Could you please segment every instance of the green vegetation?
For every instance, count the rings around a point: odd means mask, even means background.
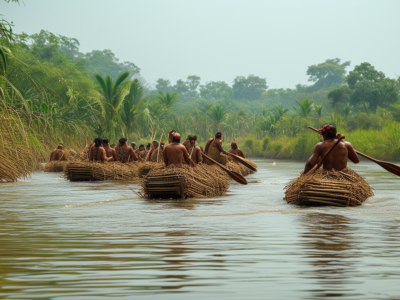
[[[12,23],[0,20],[0,78],[1,118],[14,121],[19,126],[1,125],[0,150],[14,143],[26,148],[35,161],[47,160],[49,152],[61,141],[70,149],[80,150],[90,140],[97,136],[108,137],[113,143],[121,136],[127,136],[130,141],[140,142],[167,136],[167,131],[173,128],[179,131],[181,135],[196,134],[202,144],[217,131],[223,131],[226,143],[235,139],[247,154],[278,158],[307,158],[320,137],[306,130],[308,125],[319,127],[327,123],[336,125],[359,150],[375,157],[400,160],[399,139],[400,105],[399,99],[400,79],[391,79],[368,63],[358,65],[346,75],[350,62],[336,58],[308,67],[306,71],[312,85],[297,85],[292,89],[268,89],[266,79],[253,75],[236,77],[231,85],[222,81],[214,81],[201,84],[200,76],[190,75],[184,80],[178,80],[173,86],[169,80],[160,78],[154,87],[147,84],[140,75],[140,69],[132,62],[120,62],[110,50],[95,50],[86,54],[79,52],[79,40],[43,31],[29,36],[24,33],[17,35],[12,32]],[[9,134],[7,128],[17,128],[18,133]]]

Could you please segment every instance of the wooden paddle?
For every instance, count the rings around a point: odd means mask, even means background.
[[[394,164],[378,160],[368,156],[356,150],[354,151],[359,155],[376,163],[386,170],[390,172],[395,175],[400,176],[400,167]],[[319,133],[320,132],[316,129],[310,126],[307,127],[315,132]]]
[[[251,165],[243,159],[243,158],[228,152],[226,152],[228,155],[238,162],[242,164],[253,171],[257,172],[257,169],[253,166]]]
[[[245,178],[240,174],[234,171],[232,171],[226,168],[226,167],[214,160],[203,153],[202,152],[203,157],[204,157],[210,161],[217,165],[226,172],[227,172],[230,177],[237,182],[244,185],[247,185],[247,182]]]

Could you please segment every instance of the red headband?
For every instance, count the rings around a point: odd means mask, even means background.
[[[236,142],[232,142],[231,145],[231,146],[236,145],[238,144]]]
[[[322,129],[322,133],[324,133],[330,130],[331,129],[329,125],[325,125]]]
[[[173,135],[173,138],[177,139],[181,139],[181,136],[179,135]]]

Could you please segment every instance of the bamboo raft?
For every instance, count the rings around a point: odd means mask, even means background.
[[[192,168],[185,165],[178,166],[174,165],[166,167],[150,170],[141,183],[142,189],[142,196],[148,198],[171,198],[212,197],[224,195],[229,187],[229,178],[227,174],[217,166],[202,164]]]
[[[329,171],[321,169],[316,171],[312,170],[306,174],[302,174],[299,178],[290,182],[285,188],[285,195],[284,199],[291,204],[310,206],[315,206],[328,205],[344,207],[349,206],[356,206],[360,205],[369,197],[374,195],[366,180],[353,170],[347,168],[341,171]]]
[[[46,163],[43,169],[44,169],[44,172],[63,172],[64,169],[68,162],[69,161],[54,161]]]
[[[108,180],[129,181],[133,181],[139,179],[139,164],[135,163],[122,164],[118,162],[108,163],[101,163],[85,161],[72,161],[67,163],[64,169],[64,175],[68,180],[73,181],[104,181]]]

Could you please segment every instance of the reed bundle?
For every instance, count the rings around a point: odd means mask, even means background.
[[[69,161],[51,161],[53,162],[48,162],[44,167],[44,172],[63,172],[64,169],[68,162]]]
[[[174,165],[150,170],[141,183],[142,189],[142,195],[147,198],[166,198],[179,197],[183,198],[202,197],[212,197],[224,195],[229,187],[229,176],[217,166],[202,164],[192,168],[186,165],[178,166]]]
[[[239,173],[243,176],[247,176],[251,174],[255,173],[255,172],[243,165],[234,161],[231,161],[231,160],[227,162],[227,168],[231,170]],[[244,160],[252,166],[256,168],[257,168],[257,165],[252,161],[247,159],[241,158]]]
[[[292,204],[314,206],[322,205],[345,206],[359,206],[369,197],[374,195],[370,187],[363,177],[349,168],[347,168],[341,171],[329,171],[321,169],[314,172],[314,169],[306,174],[302,174],[299,178],[289,183],[285,188],[285,199],[288,203]]]
[[[151,170],[156,169],[160,169],[164,167],[165,166],[164,162],[158,162],[160,163],[152,162],[139,162],[138,165],[139,169],[138,174],[139,174],[139,178],[142,178],[148,174]]]
[[[85,181],[98,180],[103,181],[108,180],[131,181],[139,179],[138,172],[139,169],[138,166],[132,163],[128,164],[123,164],[118,162],[108,163],[103,163],[79,161],[72,161],[67,163],[64,169],[64,173],[65,177],[72,181]]]

